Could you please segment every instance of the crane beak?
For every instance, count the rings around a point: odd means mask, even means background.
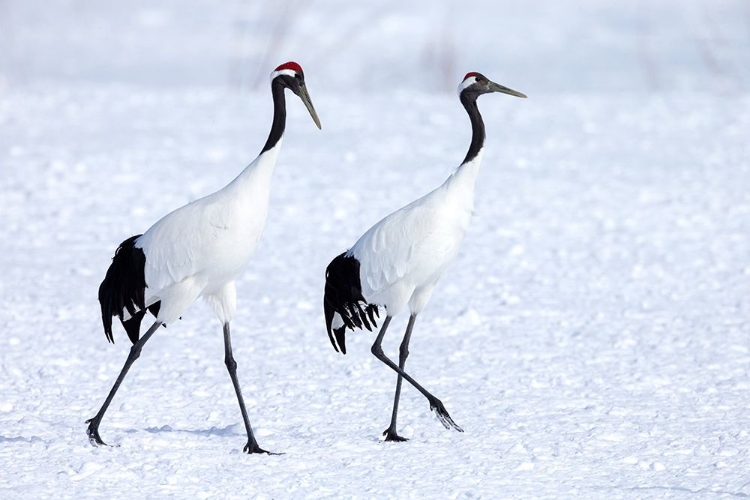
[[[318,129],[322,129],[320,121],[314,108],[308,92],[304,83],[299,87],[299,96],[305,105]]]
[[[514,96],[521,98],[527,98],[527,96],[522,93],[498,84],[494,82],[490,81],[488,85],[490,92],[496,92],[508,94]]]

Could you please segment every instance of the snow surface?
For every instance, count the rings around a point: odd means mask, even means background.
[[[22,2],[4,0],[0,10],[0,498],[387,498],[729,498],[750,496],[750,194],[750,11],[745,2],[540,2],[404,3],[288,2],[270,3],[132,2]],[[275,176],[268,224],[258,251],[238,284],[239,308],[232,330],[239,375],[260,444],[281,456],[246,456],[240,412],[224,364],[220,325],[203,302],[149,341],[101,424],[102,438],[115,447],[89,445],[83,422],[95,414],[125,360],[130,345],[122,331],[107,345],[100,324],[96,292],[116,245],[174,208],[225,185],[257,154],[266,138],[272,112],[266,77],[273,66],[292,57],[302,63],[324,129],[318,132],[300,102],[290,97],[288,130]],[[465,434],[443,429],[420,394],[405,384],[398,425],[408,444],[378,441],[390,418],[395,375],[370,354],[370,333],[349,334],[347,356],[334,353],[325,331],[321,305],[325,265],[381,217],[440,184],[465,155],[470,125],[452,90],[466,71],[478,71],[531,97],[486,96],[479,100],[489,135],[476,195],[476,214],[460,254],[416,324],[407,370],[442,400]],[[407,317],[395,318],[383,346],[395,359]],[[268,30],[283,10],[295,14],[281,35]]]

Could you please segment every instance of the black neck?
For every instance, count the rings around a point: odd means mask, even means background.
[[[271,86],[274,105],[274,114],[272,126],[267,141],[262,150],[261,154],[275,147],[285,131],[286,115],[285,97],[284,93],[285,89],[279,79],[274,79]]]
[[[484,144],[485,138],[485,129],[483,120],[477,106],[477,94],[465,93],[461,93],[460,100],[469,115],[472,127],[472,138],[470,146],[466,156],[462,163],[462,165],[472,161],[478,155]]]

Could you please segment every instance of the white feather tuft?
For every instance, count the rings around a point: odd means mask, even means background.
[[[277,76],[284,75],[294,77],[297,75],[296,71],[292,69],[284,69],[277,71],[273,71],[270,76],[270,80],[273,81]]]
[[[457,89],[457,93],[460,97],[460,95],[464,89],[477,82],[477,80],[476,76],[471,76],[462,81],[461,83],[458,87]]]

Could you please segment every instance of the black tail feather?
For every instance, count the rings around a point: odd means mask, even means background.
[[[146,314],[146,310],[140,310],[133,316],[127,320],[121,320],[121,323],[132,343],[134,344],[140,339],[140,327],[142,320]],[[147,307],[147,310],[155,317],[157,318],[160,307],[160,301]]]
[[[335,311],[333,305],[330,304],[327,295],[327,284],[326,286],[326,292],[324,295],[324,312],[329,339],[335,350],[339,352],[336,342],[333,335],[331,327],[333,320]]]
[[[111,264],[99,288],[98,296],[101,308],[103,326],[106,338],[109,342],[114,343],[112,331],[112,317],[117,315],[122,323],[130,339],[134,343],[138,340],[141,321],[146,311],[145,302],[145,255],[141,249],[135,247],[135,242],[140,235],[136,235],[122,242],[116,251]],[[125,310],[132,317],[127,320],[123,321]],[[154,304],[148,308],[153,314],[153,307],[158,313],[158,307]]]
[[[335,350],[346,354],[345,337],[346,329],[365,328],[370,331],[377,326],[375,315],[379,317],[378,306],[374,304],[368,304],[361,292],[360,265],[356,258],[343,253],[334,259],[329,265],[326,271],[326,282],[324,296],[324,310],[327,330],[329,338]],[[344,325],[333,329],[333,321],[337,313],[340,317]]]
[[[371,327],[366,314],[364,310],[362,308],[358,302],[356,306],[360,317],[362,322],[366,328],[370,331],[372,331],[372,327]]]
[[[141,310],[127,320],[121,320],[121,323],[127,334],[131,342],[134,344],[139,340],[140,332],[140,327],[142,320],[145,315],[145,310]]]
[[[341,353],[345,355],[346,353],[345,337],[346,331],[346,327],[342,327],[340,328],[334,329],[334,334],[337,342],[341,349]]]
[[[375,317],[376,315],[379,319],[379,311],[377,306],[373,305],[368,305],[367,310],[368,315],[373,325],[377,326],[376,323]]]

